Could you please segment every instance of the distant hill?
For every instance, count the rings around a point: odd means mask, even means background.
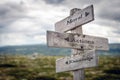
[[[97,51],[99,54],[104,55],[111,55],[120,56],[120,43],[115,43],[113,44],[109,44],[109,51]]]
[[[46,46],[48,45],[24,45],[22,46],[12,46],[0,47],[0,54],[23,54],[27,55],[35,53],[37,53],[45,55],[67,55],[71,54],[71,50],[70,49],[56,48],[51,48]]]
[[[38,53],[44,55],[57,55],[55,56],[60,55],[70,55],[71,54],[71,50],[70,49],[58,48],[52,48],[48,47],[45,45],[24,45],[22,46],[10,46],[0,47],[0,54],[12,54],[10,55],[15,54],[22,54],[27,55],[35,53]],[[120,44],[116,44],[118,43],[114,44],[109,44],[110,50],[108,51],[97,51],[98,54],[103,55],[119,55],[120,57]]]

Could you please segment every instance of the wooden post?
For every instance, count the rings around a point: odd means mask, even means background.
[[[73,71],[73,76],[74,80],[84,80],[84,69],[78,69],[80,70]]]
[[[73,80],[84,80],[85,76],[84,78],[85,73],[84,75],[84,69],[81,69],[73,71]],[[83,34],[82,30],[82,26],[80,26],[76,28],[71,30],[71,33],[78,33]],[[81,55],[78,53],[84,53],[84,50],[72,49],[72,55],[74,56],[75,55],[79,55],[77,54]],[[81,9],[75,8],[70,11],[70,15],[75,15],[73,14]]]
[[[82,28],[81,24],[82,25],[89,22],[94,20],[94,18],[93,5],[92,5],[80,10],[82,9],[75,8],[70,11],[70,16],[69,16],[62,20],[57,22],[55,25],[55,31],[58,31],[56,32],[48,31],[47,34],[47,42],[48,46],[55,47],[72,48],[72,53],[70,57],[61,58],[56,60],[56,72],[73,71],[73,80],[83,80],[85,79],[84,68],[93,67],[97,66],[98,62],[97,57],[95,53],[95,50],[108,50],[109,48],[108,43],[108,39],[104,38],[90,36],[88,35],[84,35],[80,36],[82,33],[83,35]],[[94,49],[89,52],[87,52],[86,53],[86,49]],[[71,30],[71,34],[69,33],[63,33],[69,31]],[[60,41],[61,43],[58,42]],[[75,33],[77,34],[74,34]],[[102,44],[104,45],[101,45]],[[92,60],[89,60],[90,59]]]

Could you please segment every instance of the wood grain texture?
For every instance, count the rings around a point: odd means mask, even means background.
[[[98,65],[98,59],[97,61],[98,58],[95,52],[95,50],[88,50],[84,52],[84,54],[77,55],[69,57],[61,58],[56,60],[56,72],[60,72],[69,71],[81,69],[90,67],[94,67]]]
[[[60,21],[55,24],[55,31],[60,32],[65,32],[72,29],[84,24],[94,20],[94,16],[93,5],[89,6],[88,7],[83,9],[84,10],[80,10],[76,12],[72,15],[71,15],[64,19]]]
[[[47,31],[47,42],[48,46],[53,47],[69,48],[76,49],[89,49],[87,50],[95,48],[97,50],[108,50],[109,48],[108,43],[108,39],[106,38],[92,36],[79,34],[77,33],[60,33],[51,31]]]
[[[73,80],[85,80],[85,73],[84,69],[80,69],[78,70],[74,70],[73,75],[74,75],[73,79],[74,78]]]

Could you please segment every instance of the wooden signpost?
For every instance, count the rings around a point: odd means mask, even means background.
[[[98,57],[96,53],[95,54],[95,50],[108,50],[109,48],[108,43],[108,39],[100,37],[98,37],[87,35],[83,35],[82,28],[81,24],[82,25],[89,22],[94,20],[94,18],[93,5],[89,6],[88,7],[81,10],[82,9],[75,8],[70,11],[70,16],[60,21],[55,24],[55,28],[56,32],[51,31],[47,31],[47,45],[50,47],[55,47],[70,48],[72,49],[72,53],[71,56],[62,58],[56,60],[56,72],[73,71],[73,79],[76,80],[84,80],[84,68],[93,67],[97,66],[98,64]],[[68,32],[66,31],[71,31],[71,33],[65,33],[63,32]]]
[[[85,53],[80,55],[78,55],[67,57],[61,58],[56,61],[56,72],[60,72],[69,71],[75,70],[83,68],[94,67],[98,65],[98,60],[97,56],[95,52],[95,50],[88,50],[90,51],[85,51]]]
[[[86,8],[82,10],[80,10],[76,12],[72,15],[71,15],[64,19],[60,21],[55,24],[55,30],[58,32],[65,32],[69,30],[73,29],[79,26],[94,20],[93,7],[93,5],[89,6]]]
[[[60,47],[65,48],[80,49],[88,49],[89,50],[94,48],[95,46],[96,50],[108,50],[109,46],[108,48],[108,39],[99,37],[92,36],[86,35],[75,33],[60,33],[51,31],[47,31],[47,40],[48,38],[47,42],[48,46],[53,47]]]

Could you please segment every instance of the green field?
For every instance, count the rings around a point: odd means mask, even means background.
[[[29,56],[17,55],[13,55],[15,56],[8,55],[10,56],[0,56],[0,80],[73,80],[72,72],[55,73],[55,61],[56,59],[62,57],[60,56],[44,56],[40,55],[35,58],[34,59]],[[99,58],[99,66],[98,66],[94,68],[85,69],[85,80],[120,80],[120,56],[115,57],[109,56],[102,56],[100,57]]]

